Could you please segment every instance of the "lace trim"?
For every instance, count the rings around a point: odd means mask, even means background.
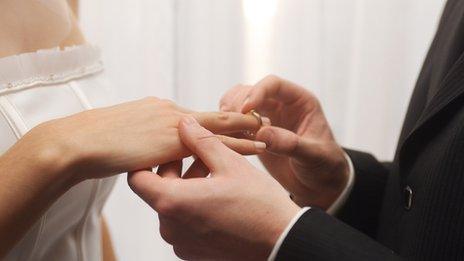
[[[84,45],[72,46],[61,49],[57,47],[55,48],[39,50],[35,52],[26,53],[0,58],[0,94],[12,92],[28,88],[39,85],[47,85],[58,84],[99,72],[103,70],[103,64],[100,58],[100,50],[95,46],[86,44]]]
[[[89,75],[98,73],[103,71],[103,62],[99,61],[92,65],[79,68],[75,70],[56,74],[50,74],[47,76],[43,75],[30,78],[18,81],[8,83],[0,84],[0,94],[10,93],[22,90],[33,87],[39,85],[47,85],[58,84],[66,82]]]

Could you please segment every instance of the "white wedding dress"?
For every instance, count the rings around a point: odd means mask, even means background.
[[[91,108],[111,105],[115,103],[112,87],[105,78],[99,50],[91,45],[84,45],[68,48],[64,50],[52,49],[0,58],[0,153],[3,153],[29,130],[42,122],[80,112]],[[57,260],[68,261],[79,260],[86,261],[101,260],[101,233],[100,222],[102,208],[115,182],[115,177],[99,180],[89,180],[81,183],[71,189],[55,202],[11,251],[4,260]],[[48,139],[53,139],[52,133]]]

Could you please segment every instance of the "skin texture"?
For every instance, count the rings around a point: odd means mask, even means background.
[[[326,210],[335,201],[345,187],[348,179],[349,167],[342,149],[338,144],[335,139],[318,100],[311,92],[293,83],[275,76],[268,76],[253,86],[245,85],[238,85],[228,91],[221,100],[220,105],[222,111],[229,111],[245,113],[253,109],[268,118],[272,122],[272,126],[265,126],[258,131],[254,138],[267,144],[267,152],[258,156],[266,168],[292,195],[295,202],[302,206],[317,206]]]
[[[78,9],[79,4],[79,0],[68,0],[69,5],[71,9],[72,10],[76,17],[78,17],[79,13],[79,7]]]
[[[17,54],[35,51],[39,49],[45,49],[59,46],[62,48],[68,46],[84,44],[86,42],[81,32],[77,22],[78,6],[78,0],[69,0],[69,5],[72,11],[67,19],[51,12],[38,4],[28,0],[5,0],[0,2],[0,39],[0,57],[4,57]],[[114,253],[109,235],[109,233],[103,233],[102,239],[103,251],[103,260],[113,261]],[[106,226],[104,232],[108,232]],[[102,224],[104,222],[102,217]],[[21,19],[16,18],[21,17]]]
[[[114,251],[110,233],[108,226],[104,217],[101,219],[102,239],[102,260],[105,261],[113,261],[117,260]]]
[[[197,162],[202,161],[202,167],[195,163],[182,177],[182,161],[176,161],[160,166],[157,174],[150,171],[139,171],[128,175],[129,186],[158,213],[160,224],[160,233],[164,240],[173,246],[174,251],[179,258],[189,260],[266,260],[281,233],[299,210],[298,206],[290,200],[286,191],[271,177],[253,167],[243,156],[229,149],[212,133],[199,125],[193,117],[186,117],[180,122],[179,131],[182,142],[198,157]],[[193,178],[191,172],[196,172]]]
[[[0,3],[0,40],[0,57],[35,51],[41,49],[53,48],[57,46],[63,47],[82,44],[86,42],[79,28],[75,14],[64,4],[61,9],[53,10],[37,1],[23,0],[2,0]],[[77,1],[72,1],[71,3],[74,9],[77,9]]]
[[[182,108],[169,101],[155,98],[145,98],[145,99],[110,107],[86,111],[64,118],[44,123],[32,129],[0,158],[0,183],[3,187],[0,191],[0,248],[0,259],[4,256],[54,201],[74,185],[85,180],[106,177],[120,173],[148,168],[183,158],[193,153],[181,141],[178,134],[179,119],[189,114],[215,133],[221,134],[245,130],[257,130],[260,126],[255,118],[237,113],[197,113]],[[241,153],[250,154],[263,152],[263,144],[257,146],[253,141],[236,139],[222,136],[217,137]]]

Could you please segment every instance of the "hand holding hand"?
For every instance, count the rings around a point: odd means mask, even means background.
[[[245,116],[238,113],[220,113],[210,112],[200,113],[191,111],[178,106],[170,101],[153,98],[146,98],[141,100],[120,104],[115,106],[86,111],[64,118],[51,121],[40,125],[32,130],[12,148],[11,152],[24,157],[32,150],[35,158],[39,157],[38,162],[47,162],[51,169],[59,169],[59,178],[68,177],[75,183],[87,179],[104,177],[124,172],[142,169],[184,158],[192,153],[180,140],[178,133],[178,126],[180,119],[186,115],[192,115],[203,125],[217,134],[225,134],[242,130],[255,130],[260,127],[256,119],[251,116]],[[218,137],[226,144],[241,153],[250,154],[258,153],[264,149],[264,144],[257,144],[251,141],[242,140],[220,135]]]
[[[87,111],[41,124],[30,131],[5,153],[0,158],[0,182],[6,189],[0,190],[0,243],[0,260],[4,256],[55,200],[77,183],[86,179],[99,178],[124,172],[142,169],[180,159],[193,153],[180,140],[178,130],[179,120],[189,114],[217,134],[225,134],[242,130],[256,130],[260,127],[256,118],[236,113],[223,113],[211,112],[201,113],[190,111],[180,107],[169,101],[152,98],[145,99],[109,107]],[[252,141],[235,139],[219,135],[214,135],[230,147],[242,153],[258,153],[264,149],[265,144],[256,144]]]
[[[336,200],[346,185],[348,179],[349,167],[342,150],[335,140],[329,125],[323,113],[320,103],[314,95],[300,86],[274,76],[268,76],[254,86],[240,85],[233,88],[226,93],[222,99],[220,105],[222,111],[229,111],[246,113],[253,109],[271,120],[273,126],[267,126],[260,129],[256,134],[255,139],[266,143],[268,153],[261,153],[259,157],[269,172],[288,190],[292,193],[294,199],[300,206],[307,205],[317,206],[326,209]]]
[[[254,260],[266,260],[280,235],[299,209],[290,199],[285,191],[275,180],[254,168],[244,157],[226,147],[215,135],[203,128],[193,119],[189,117],[181,121],[179,129],[182,141],[199,158],[182,178],[182,163],[178,161],[161,166],[158,170],[158,175],[148,171],[139,171],[128,176],[128,182],[133,190],[158,212],[160,221],[160,232],[163,238],[174,247],[175,252],[181,259]],[[211,171],[211,177],[206,177]],[[205,164],[196,164],[201,161]]]

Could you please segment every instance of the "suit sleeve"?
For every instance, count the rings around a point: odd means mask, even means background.
[[[277,255],[276,260],[280,261],[291,260],[312,260],[316,261],[323,260],[343,260],[352,261],[373,260],[379,261],[390,260],[403,260],[392,251],[378,243],[366,235],[356,230],[319,209],[311,208],[303,215],[291,229],[284,241]]]
[[[385,188],[389,171],[389,164],[385,164],[381,163],[371,155],[366,153],[350,150],[345,150],[352,161],[355,174],[355,181],[351,192],[344,205],[337,213],[337,218],[354,228],[373,238],[376,238],[380,212],[384,195]]]
[[[350,150],[345,150],[353,163],[355,179],[351,192],[342,208],[338,212],[336,218],[319,209],[312,208],[303,214],[289,231],[277,253],[276,260],[375,260],[379,261],[388,260],[403,260],[391,250],[375,241],[386,183],[391,165],[380,162],[371,155],[366,153]]]

